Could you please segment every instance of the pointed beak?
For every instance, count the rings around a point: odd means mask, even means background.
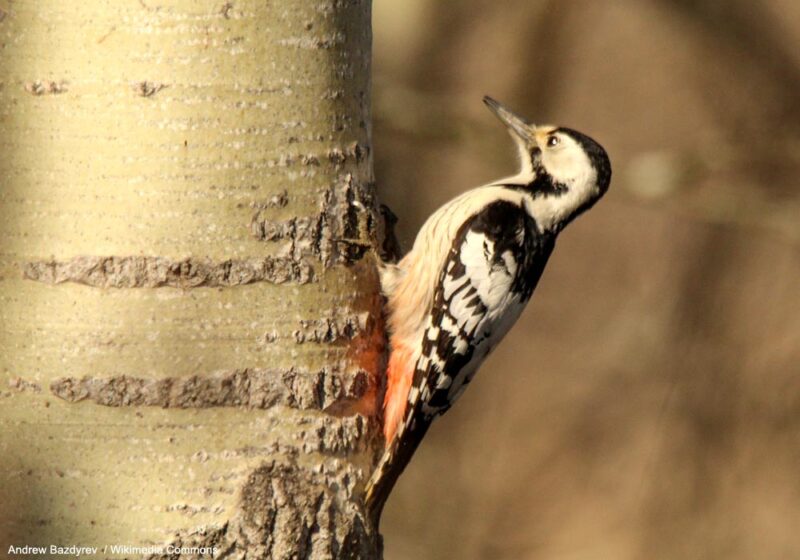
[[[484,96],[483,101],[506,126],[516,135],[526,141],[530,141],[533,126],[525,122],[525,120],[494,99],[488,96]]]

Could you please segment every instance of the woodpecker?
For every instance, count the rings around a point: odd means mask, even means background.
[[[384,402],[384,432],[386,448],[366,488],[366,505],[373,519],[379,519],[385,501],[433,421],[449,409],[471,381],[481,363],[514,324],[535,289],[560,231],[603,196],[609,186],[612,171],[607,153],[597,142],[574,129],[530,124],[488,95],[483,101],[506,126],[515,142],[521,166],[517,174],[468,191],[440,207],[423,225],[410,252],[397,263],[381,266],[381,284],[386,300],[391,351],[387,371],[387,385]]]

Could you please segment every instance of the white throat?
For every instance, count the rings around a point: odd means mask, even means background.
[[[551,194],[540,196],[530,195],[526,197],[526,209],[542,230],[557,231],[572,218],[576,211],[588,201],[597,196],[598,190],[595,180],[596,173],[592,171],[588,176],[566,183],[568,190],[561,194]]]
[[[596,172],[591,165],[580,166],[578,173],[573,169],[574,174],[568,177],[565,173],[558,177],[552,174],[553,180],[568,187],[566,192],[555,194],[542,194],[537,196],[535,191],[529,193],[524,192],[522,201],[526,210],[536,222],[542,231],[557,231],[564,223],[568,222],[575,212],[584,204],[598,195],[599,191],[596,182]],[[528,164],[518,174],[495,181],[492,185],[529,185],[536,179],[532,167]]]

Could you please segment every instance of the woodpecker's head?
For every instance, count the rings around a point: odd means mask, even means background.
[[[483,98],[486,104],[507,127],[518,148],[521,164],[520,173],[508,181],[529,191],[533,199],[542,201],[536,218],[547,228],[560,228],[593,205],[608,189],[611,176],[611,165],[606,151],[593,139],[572,129],[547,125],[537,126],[526,121],[495,100],[487,96]]]

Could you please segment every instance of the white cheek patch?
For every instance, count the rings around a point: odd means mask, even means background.
[[[588,156],[582,148],[573,139],[565,138],[563,147],[548,154],[543,157],[543,162],[546,170],[556,182],[564,184],[570,187],[577,186],[587,177],[593,173],[593,168]]]
[[[567,219],[582,205],[597,196],[596,172],[584,150],[573,140],[569,138],[564,138],[562,147],[544,156],[542,162],[546,171],[552,178],[554,182],[559,183],[567,187],[567,191],[556,196],[548,196],[536,197],[526,205],[541,229],[550,230]]]

